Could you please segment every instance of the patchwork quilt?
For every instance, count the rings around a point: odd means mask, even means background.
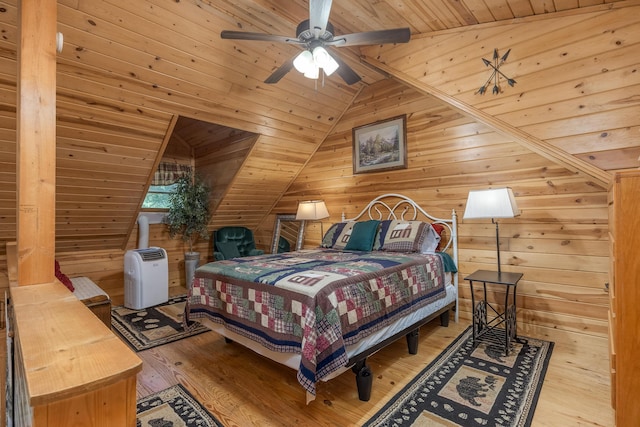
[[[315,397],[315,383],[348,363],[346,347],[418,308],[445,297],[445,282],[442,256],[437,254],[399,253],[378,251],[368,252],[353,252],[319,248],[312,250],[239,258],[209,263],[198,268],[188,295],[184,322],[205,317],[257,342],[273,351],[301,353],[301,361],[297,376],[302,386]]]

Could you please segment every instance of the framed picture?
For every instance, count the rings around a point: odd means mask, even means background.
[[[353,174],[360,173],[407,168],[406,134],[406,114],[359,127],[353,128]]]

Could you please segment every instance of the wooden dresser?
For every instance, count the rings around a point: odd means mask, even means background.
[[[640,170],[615,174],[609,193],[609,233],[611,256],[609,291],[610,301],[609,323],[611,382],[611,403],[616,412],[615,418],[617,427],[637,426],[640,418],[640,343]]]
[[[136,423],[136,376],[143,366],[141,360],[82,303],[60,283],[56,282],[10,288],[11,301],[10,310],[12,345],[13,351],[9,353],[13,368],[9,380],[13,387],[13,404],[9,406],[16,426],[51,427],[79,426],[96,427],[134,427]]]

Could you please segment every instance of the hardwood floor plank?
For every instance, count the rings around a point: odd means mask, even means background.
[[[375,377],[370,402],[359,402],[354,374],[347,372],[329,381],[318,384],[316,400],[305,405],[305,393],[297,381],[295,371],[264,358],[236,344],[227,344],[223,338],[213,331],[138,353],[143,360],[143,370],[138,377],[138,398],[180,382],[213,414],[227,426],[360,426],[398,392],[468,326],[468,321],[450,322],[450,327],[442,328],[437,320],[421,328],[419,353],[413,356],[408,354],[405,340],[401,339],[369,358],[369,363]],[[536,426],[613,426],[613,412],[609,404],[608,362],[606,339],[576,333],[558,332],[550,328],[540,328],[527,335],[555,341],[555,345],[532,425]]]
[[[421,329],[419,354],[414,356],[407,354],[405,341],[401,339],[371,357],[369,362],[375,376],[370,402],[359,402],[353,374],[347,372],[328,382],[319,384],[317,399],[308,405],[304,404],[304,393],[296,380],[294,371],[263,358],[234,344],[226,344],[223,338],[213,332],[203,334],[138,353],[143,361],[143,370],[138,376],[137,397],[140,398],[179,383],[183,384],[204,406],[227,426],[357,426],[362,424],[398,392],[412,378],[433,360],[469,323],[462,319],[458,325],[451,321],[449,328],[441,328],[436,320]],[[609,388],[607,342],[606,338],[542,327],[529,329],[521,332],[525,335],[554,341],[555,345],[532,425],[536,427],[576,426],[613,427],[613,412],[609,403]],[[171,295],[184,293],[184,288],[174,287]],[[122,295],[114,298],[114,304],[121,304]]]

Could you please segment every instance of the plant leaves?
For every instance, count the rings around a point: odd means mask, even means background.
[[[199,176],[190,173],[182,176],[176,181],[176,187],[169,197],[169,211],[164,220],[168,227],[169,234],[171,238],[181,235],[183,241],[189,243],[189,251],[193,252],[193,245],[199,237],[205,239],[209,239],[209,233],[207,228],[211,215],[209,208],[210,191],[208,186],[203,182]]]

